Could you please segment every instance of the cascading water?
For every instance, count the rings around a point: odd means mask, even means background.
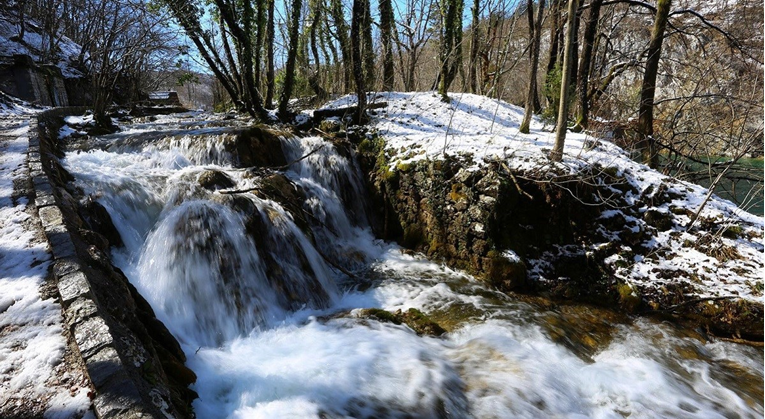
[[[84,191],[107,208],[126,245],[111,255],[181,343],[199,380],[194,386],[200,397],[193,405],[199,418],[342,418],[465,417],[488,418],[527,417],[691,417],[698,418],[763,417],[763,351],[722,342],[709,343],[696,333],[646,319],[630,320],[606,311],[580,306],[549,308],[516,300],[491,290],[471,278],[418,257],[402,254],[396,246],[376,241],[364,224],[361,180],[352,159],[319,138],[284,138],[282,144],[289,162],[316,151],[283,173],[304,196],[302,207],[288,210],[260,190],[266,174],[232,168],[232,158],[221,145],[228,137],[224,128],[192,132],[170,116],[126,135],[101,141],[102,150],[68,153],[64,162]],[[374,307],[395,311],[417,307],[451,331],[440,338],[418,336],[407,327],[360,317],[357,309]],[[235,186],[227,188],[202,188],[199,178],[212,171],[224,174]],[[338,265],[354,272],[352,278],[335,271]],[[310,228],[296,218],[304,215]]]

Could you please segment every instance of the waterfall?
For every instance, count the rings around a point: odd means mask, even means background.
[[[763,350],[707,340],[695,332],[647,319],[625,319],[608,311],[585,306],[536,305],[496,292],[469,276],[401,251],[396,245],[375,240],[368,226],[363,177],[350,150],[316,137],[283,137],[276,142],[289,165],[287,169],[240,169],[233,129],[200,122],[181,122],[166,116],[161,123],[145,124],[121,134],[94,140],[97,149],[68,153],[63,163],[76,179],[76,186],[107,209],[125,245],[112,250],[112,257],[183,346],[189,367],[197,374],[195,410],[199,418],[329,418],[672,417],[763,417]],[[379,308],[392,312],[417,308],[450,330],[440,337],[419,336],[406,326],[364,316],[359,309]],[[211,187],[200,182],[203,174],[213,173],[225,182]]]
[[[277,307],[269,303],[274,300],[274,291],[269,285],[253,242],[244,235],[244,219],[225,206],[207,201],[188,201],[174,208],[161,220],[149,236],[137,263],[142,292],[156,305],[185,341],[207,346],[215,346],[261,326],[280,314]]]

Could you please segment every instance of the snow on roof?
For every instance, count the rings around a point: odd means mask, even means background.
[[[469,170],[476,170],[487,161],[500,159],[515,172],[554,176],[563,172],[574,174],[595,164],[613,168],[640,193],[627,192],[623,198],[630,205],[641,206],[640,195],[663,185],[678,199],[650,209],[671,214],[675,228],[655,235],[645,245],[666,256],[628,260],[611,259],[605,262],[614,264],[617,278],[642,287],[660,287],[671,279],[662,278],[662,271],[696,272],[692,287],[699,297],[737,295],[750,300],[762,301],[763,235],[763,218],[746,212],[730,202],[714,196],[701,213],[701,219],[718,220],[721,225],[737,226],[743,230],[737,239],[720,238],[722,244],[736,250],[741,257],[728,260],[717,259],[701,252],[687,244],[699,241],[704,232],[685,232],[683,226],[690,222],[689,215],[672,213],[671,208],[681,208],[696,212],[708,191],[700,186],[671,178],[630,159],[628,153],[610,142],[582,133],[567,133],[563,161],[555,164],[547,157],[554,144],[554,133],[537,118],[532,121],[530,134],[521,134],[518,129],[523,117],[523,109],[499,100],[466,93],[452,93],[447,105],[436,92],[417,92],[407,93],[390,92],[369,95],[369,102],[388,102],[387,108],[377,109],[372,125],[386,141],[386,152],[390,157],[390,167],[423,159],[437,159],[444,155],[471,156],[473,163]],[[326,103],[325,108],[349,106],[357,102],[354,94]],[[529,261],[533,275],[536,262],[542,265],[543,261]],[[640,207],[642,213],[650,208]]]
[[[156,91],[148,93],[149,99],[156,100],[164,100],[169,99],[171,93],[175,93],[176,92],[166,91]]]

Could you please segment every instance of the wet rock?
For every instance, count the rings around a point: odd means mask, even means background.
[[[96,247],[99,251],[105,252],[109,250],[110,244],[108,240],[102,235],[94,231],[85,229],[80,229],[79,233],[85,241]]]
[[[226,189],[235,186],[234,182],[229,176],[222,172],[215,170],[206,170],[200,174],[198,180],[199,184],[204,188],[210,190]]]
[[[90,229],[104,237],[110,245],[117,247],[123,246],[123,242],[119,233],[112,221],[111,217],[106,208],[95,200],[92,196],[88,196],[80,207],[80,212]]]
[[[440,336],[447,332],[443,328],[419,310],[411,308],[405,312],[398,310],[395,313],[380,309],[372,308],[360,310],[359,315],[360,317],[373,319],[382,322],[392,323],[397,325],[404,324],[409,327],[419,335]]]
[[[253,127],[239,133],[232,145],[228,146],[231,150],[238,158],[237,167],[270,167],[287,165],[287,163],[279,133],[262,127]]]
[[[495,252],[489,252],[489,257],[484,260],[485,270],[488,281],[494,286],[501,290],[508,291],[522,287],[526,284],[527,270],[525,265],[520,258],[511,259],[502,255],[499,255]]]
[[[303,205],[307,197],[304,191],[291,181],[284,175],[280,173],[274,173],[261,179],[261,187],[257,194],[261,195],[278,203],[291,214],[296,225],[305,233],[310,236],[310,226],[309,214],[304,210]]]

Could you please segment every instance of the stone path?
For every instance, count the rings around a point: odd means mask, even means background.
[[[33,417],[66,418],[94,417],[88,409],[91,404],[87,378],[84,374],[79,355],[71,349],[69,334],[64,326],[56,286],[52,282],[50,250],[33,199],[33,189],[29,174],[29,165],[39,165],[39,155],[31,162],[27,155],[29,144],[27,136],[28,115],[0,115],[0,418],[29,418]]]

